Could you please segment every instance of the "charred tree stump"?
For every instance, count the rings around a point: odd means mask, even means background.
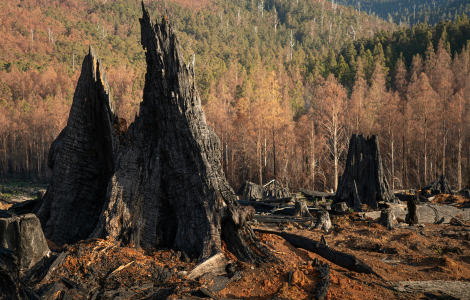
[[[396,217],[394,212],[392,208],[388,208],[381,211],[381,215],[379,221],[380,224],[386,227],[390,230],[393,229],[393,228],[397,221],[396,222]]]
[[[335,211],[338,212],[346,212],[348,211],[348,207],[346,203],[344,202],[338,202],[340,203],[336,203],[335,207]]]
[[[316,212],[316,214],[317,220],[314,228],[312,229],[323,229],[327,233],[332,226],[328,211],[324,209],[321,209]],[[311,225],[309,229],[311,229],[312,226]],[[313,226],[313,221],[312,224]]]
[[[184,63],[183,55],[174,25],[170,20],[164,18],[161,23],[152,23],[144,6],[141,21],[141,42],[145,50],[147,69],[143,94],[139,115],[127,130],[115,130],[120,124],[109,105],[108,88],[100,62],[91,51],[83,63],[82,75],[76,90],[68,124],[51,148],[53,176],[43,204],[38,213],[45,229],[46,236],[59,245],[90,237],[104,238],[109,237],[137,247],[170,247],[203,262],[223,253],[221,240],[225,241],[228,250],[242,261],[255,263],[277,260],[266,247],[260,243],[247,223],[254,218],[254,208],[239,206],[234,192],[227,182],[220,163],[221,147],[219,139],[206,122],[199,95],[195,85],[195,73],[192,65]]]
[[[280,182],[276,180],[274,180],[269,183],[264,186],[263,185],[264,190],[263,195],[263,199],[270,199],[268,200],[286,198],[291,196],[291,194],[288,188],[284,188]]]
[[[342,176],[335,196],[334,203],[346,202],[349,207],[353,207],[355,210],[359,210],[364,203],[372,208],[378,208],[378,201],[392,202],[396,202],[396,199],[388,185],[383,168],[378,139],[378,135],[374,135],[370,138],[366,139],[361,135],[353,134],[350,140],[349,149],[344,173]]]
[[[441,175],[439,179],[433,182],[424,188],[422,189],[422,193],[426,193],[424,192],[429,191],[433,194],[453,194],[449,183],[447,179],[444,175]]]
[[[418,224],[419,221],[417,207],[420,203],[419,198],[416,196],[410,196],[407,202],[408,214],[406,217],[406,223],[410,224],[408,225]]]
[[[263,199],[264,188],[261,186],[257,184],[247,181],[245,181],[237,193],[238,194],[242,195],[242,201],[255,201]]]
[[[322,266],[318,266],[317,269],[318,273],[319,271],[319,276],[321,279],[317,284],[314,294],[316,300],[324,300],[330,287],[330,268],[328,263],[326,263]]]
[[[313,217],[310,213],[306,204],[306,201],[304,200],[297,200],[296,202],[295,200],[295,205],[294,216],[305,217],[312,218]]]
[[[15,251],[7,249],[0,248],[0,298],[3,299],[33,300],[39,299],[38,295],[35,294],[30,288],[26,286],[20,278],[19,270],[18,261]]]

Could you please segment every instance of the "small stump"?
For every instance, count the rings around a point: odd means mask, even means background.
[[[295,203],[295,205],[294,216],[305,217],[309,217],[309,218],[313,217],[310,213],[306,204],[305,200],[297,200]]]
[[[389,229],[393,229],[394,226],[397,222],[395,214],[391,208],[388,208],[381,211],[381,215],[379,221],[380,224],[388,228]]]
[[[323,209],[322,210],[318,210],[316,214],[317,220],[316,224],[314,228],[315,229],[322,229],[326,231],[324,232],[328,232],[332,225],[329,215],[328,211],[327,211]]]
[[[47,259],[50,251],[47,244],[39,219],[33,214],[26,214],[18,216],[14,215],[7,218],[0,218],[0,248],[7,249],[15,251],[18,259],[18,266],[22,272],[28,272],[31,268],[31,272],[36,270],[42,266],[42,262]]]
[[[341,203],[336,203],[335,208],[336,212],[344,212],[348,211],[348,207],[346,203],[347,202],[339,202]]]
[[[419,198],[418,196],[410,196],[407,202],[408,213],[406,219],[406,223],[408,223],[410,225],[418,224],[418,220],[417,207],[420,203]]]

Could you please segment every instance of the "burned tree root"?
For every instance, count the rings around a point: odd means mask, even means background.
[[[279,236],[283,238],[293,246],[299,248],[305,249],[321,256],[327,260],[339,266],[352,271],[360,273],[369,274],[373,274],[382,279],[384,279],[379,275],[369,266],[359,259],[352,255],[341,252],[333,249],[322,243],[300,236],[292,234],[266,230],[254,229],[255,232],[263,233],[268,234],[274,234]]]

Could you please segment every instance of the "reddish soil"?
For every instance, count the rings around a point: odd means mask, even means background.
[[[453,205],[459,208],[470,207],[470,200],[464,197],[456,195],[440,194],[435,196],[435,198],[431,201],[432,203],[441,204]]]
[[[261,223],[256,228],[288,232],[319,241],[323,234],[330,247],[356,256],[370,266],[380,276],[356,273],[330,263],[331,275],[331,284],[326,299],[429,299],[424,295],[400,293],[390,288],[391,283],[399,281],[442,280],[457,280],[470,282],[470,228],[457,226],[429,225],[422,227],[396,228],[390,231],[380,225],[359,219],[352,213],[345,216],[331,218],[335,228],[328,234],[318,230],[304,230],[300,225],[289,223],[279,226],[267,226]],[[121,247],[116,241],[94,239],[66,247],[70,254],[44,284],[66,277],[84,286],[92,287],[98,284],[103,288],[115,289],[119,288],[126,289],[155,283],[162,269],[169,270],[169,279],[164,285],[171,290],[170,299],[201,299],[190,293],[211,284],[211,280],[203,279],[189,280],[183,271],[190,271],[197,262],[184,262],[177,252],[170,250],[160,250],[140,251],[127,247]],[[236,270],[242,270],[241,280],[231,282],[216,296],[220,298],[249,299],[314,299],[315,286],[319,280],[318,273],[312,265],[312,261],[317,258],[323,263],[328,262],[314,253],[293,247],[279,236],[271,234],[258,234],[259,238],[281,261],[280,263],[265,263],[257,266],[236,261],[235,257],[223,247],[227,257],[235,262]],[[292,286],[288,286],[288,273],[293,271]],[[135,294],[131,299],[138,299]]]

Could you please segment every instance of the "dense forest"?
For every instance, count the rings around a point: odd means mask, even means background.
[[[443,20],[454,20],[464,13],[468,15],[470,12],[470,3],[466,0],[379,0],[337,0],[331,2],[336,2],[341,5],[353,7],[368,14],[374,14],[388,21],[410,26],[425,22],[434,25]]]
[[[215,130],[222,142],[222,163],[229,182],[236,188],[244,179],[263,183],[275,178],[292,188],[304,187],[318,190],[335,189],[344,163],[351,133],[378,134],[388,179],[393,188],[420,187],[445,171],[454,189],[467,185],[470,168],[467,110],[470,90],[468,38],[470,33],[470,23],[465,15],[435,25],[399,26],[353,8],[318,0],[274,1],[236,1],[194,2],[145,1],[154,19],[166,15],[176,24],[187,62],[195,62],[197,84],[208,122]],[[49,146],[65,126],[81,62],[89,46],[93,46],[105,65],[117,113],[129,123],[133,121],[142,97],[144,70],[144,53],[140,44],[139,18],[141,14],[140,1],[84,0],[19,1],[0,2],[0,33],[2,40],[0,55],[0,179],[46,180],[48,175],[47,160]]]

